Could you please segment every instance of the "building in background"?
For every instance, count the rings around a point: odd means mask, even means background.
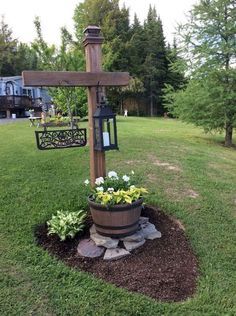
[[[28,87],[27,88],[23,86],[22,77],[20,76],[15,76],[11,77],[0,77],[0,118],[22,117],[26,117],[30,116],[29,110],[33,109],[36,115],[40,115],[42,110],[41,105],[42,104],[41,100],[43,100],[43,103],[50,107],[52,100],[48,94],[46,89],[42,88]]]

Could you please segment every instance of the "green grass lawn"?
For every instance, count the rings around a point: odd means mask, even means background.
[[[138,294],[134,294],[106,283],[88,274],[69,268],[36,245],[33,232],[36,225],[50,218],[58,209],[73,210],[87,207],[83,181],[89,177],[89,147],[84,148],[44,151],[36,150],[34,131],[26,121],[0,126],[0,312],[1,316],[8,315],[92,315],[146,315],[236,315],[236,190],[236,150],[222,147],[223,135],[211,136],[203,134],[201,130],[174,120],[129,117],[118,119],[119,150],[106,153],[108,170],[120,171],[124,173],[133,170],[139,175],[143,186],[147,187],[150,193],[147,199],[148,203],[162,208],[165,212],[178,218],[184,226],[199,261],[200,274],[197,291],[194,297],[182,303],[162,303]]]

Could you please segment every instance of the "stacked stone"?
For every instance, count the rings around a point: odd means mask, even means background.
[[[93,258],[103,256],[103,260],[114,260],[122,258],[131,254],[130,252],[135,249],[143,245],[147,239],[152,240],[157,238],[161,238],[161,232],[156,229],[155,225],[149,222],[149,218],[145,217],[140,217],[139,222],[139,230],[133,234],[133,235],[118,239],[103,236],[97,233],[94,224],[90,229],[90,238],[82,240],[78,243],[77,251],[80,256]],[[124,247],[119,247],[121,240]]]

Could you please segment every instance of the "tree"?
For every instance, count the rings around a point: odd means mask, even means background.
[[[174,89],[175,91],[180,89],[181,88],[187,83],[186,78],[184,74],[184,68],[186,65],[183,59],[179,56],[178,49],[176,41],[175,37],[172,46],[168,44],[166,51],[167,51],[167,57],[168,67],[166,84],[164,85],[171,85]]]
[[[142,68],[142,74],[146,95],[150,101],[150,115],[153,116],[154,114],[154,106],[156,109],[155,113],[162,113],[163,109],[162,105],[163,91],[164,86],[167,79],[167,73],[168,67],[165,42],[162,25],[161,19],[157,15],[155,7],[153,9],[150,5],[146,23],[145,21],[144,27],[145,41],[144,39],[145,47],[145,59]]]
[[[128,64],[127,51],[126,46],[130,36],[129,33],[130,28],[129,25],[129,10],[124,7],[120,10],[119,5],[119,0],[85,0],[76,7],[74,17],[77,38],[80,43],[82,43],[83,35],[83,31],[89,24],[100,26],[104,36],[103,51],[103,69],[110,71],[122,71],[127,70]]]
[[[14,70],[15,59],[17,48],[17,40],[12,38],[12,32],[11,30],[5,22],[3,16],[2,19],[0,23],[0,75],[3,76],[10,76],[15,75],[15,68]]]
[[[32,70],[37,69],[37,57],[35,53],[31,47],[26,44],[18,42],[17,40],[12,38],[12,31],[5,22],[3,16],[0,25],[0,76],[12,76],[21,75],[22,70]]]
[[[38,68],[38,59],[36,54],[34,50],[28,45],[24,43],[18,43],[15,58],[15,64],[14,75],[21,75],[22,71],[25,70],[37,70]]]
[[[145,62],[146,52],[145,53],[146,47],[146,42],[144,29],[142,25],[140,23],[136,14],[134,16],[134,21],[130,31],[131,34],[127,49],[129,53],[129,69],[131,76],[138,76],[140,77],[142,73],[143,63]]]
[[[124,7],[120,9],[119,4],[119,0],[85,0],[76,7],[74,17],[77,41],[82,44],[83,35],[83,31],[89,24],[100,26],[104,38],[104,42],[102,47],[103,59],[103,69],[107,71],[128,71],[129,67],[129,52],[127,48],[128,42],[130,38],[129,13],[129,10]],[[111,89],[107,89],[107,93],[109,101],[114,108],[119,108],[122,101],[123,94],[121,88]]]
[[[178,92],[169,91],[171,95],[169,98],[170,102],[169,109],[184,121],[193,123],[204,128],[205,132],[214,130],[225,131],[225,146],[232,146],[232,142],[233,128],[236,127],[236,70],[235,66],[236,58],[236,51],[235,38],[236,28],[235,24],[236,16],[236,5],[234,0],[201,0],[199,4],[195,5],[192,10],[188,22],[184,25],[180,25],[178,34],[180,41],[182,55],[185,59],[188,66],[187,73],[190,79],[185,89]]]
[[[41,24],[38,16],[34,21],[37,33],[37,39],[33,42],[33,47],[38,57],[39,68],[42,70],[71,71],[77,71],[85,69],[85,63],[83,53],[81,47],[78,43],[74,42],[71,35],[66,28],[61,28],[61,44],[59,48],[56,48],[54,44],[50,46],[44,41],[41,29]],[[71,88],[59,88],[49,88],[49,92],[58,108],[63,112],[68,113],[71,117],[73,113],[82,117],[87,114],[86,91],[82,88]]]

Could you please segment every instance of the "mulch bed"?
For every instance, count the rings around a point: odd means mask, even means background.
[[[198,266],[197,261],[190,244],[184,232],[183,227],[180,222],[168,216],[158,209],[147,206],[142,212],[142,216],[147,216],[151,222],[161,231],[162,235],[161,239],[147,240],[143,246],[133,251],[131,255],[115,261],[105,261],[101,258],[83,258],[77,255],[76,250],[79,240],[89,237],[89,228],[92,224],[92,220],[88,219],[84,233],[79,235],[73,240],[69,240],[65,242],[61,242],[57,236],[47,236],[47,229],[46,224],[41,225],[36,228],[35,233],[37,243],[50,253],[64,262],[69,266],[88,272],[105,281],[134,292],[140,293],[161,301],[182,301],[194,295],[196,288],[198,273]]]

